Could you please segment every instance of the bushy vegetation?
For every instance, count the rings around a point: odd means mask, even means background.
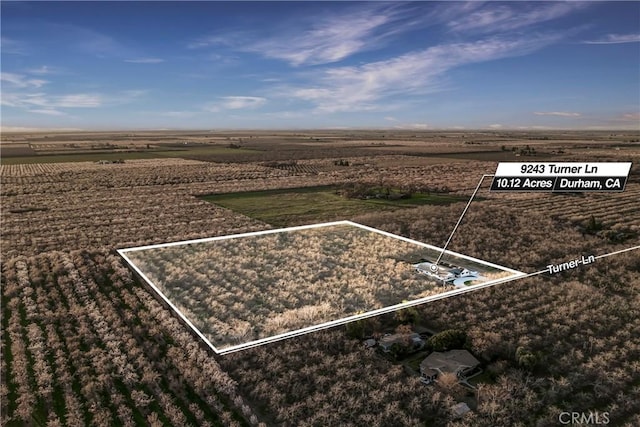
[[[465,331],[456,329],[448,329],[431,336],[427,341],[427,345],[429,349],[439,352],[443,352],[455,349],[459,349],[463,348],[467,340],[467,336]]]

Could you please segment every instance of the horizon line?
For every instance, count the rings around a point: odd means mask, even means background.
[[[591,128],[549,128],[523,127],[505,127],[500,128],[482,127],[471,127],[467,128],[453,127],[439,127],[416,129],[406,127],[319,127],[297,128],[284,127],[280,128],[179,128],[38,128],[14,127],[0,128],[0,133],[5,134],[40,133],[107,133],[130,132],[254,132],[287,132],[350,131],[371,131],[424,133],[437,132],[564,132],[640,132],[640,127],[636,128],[595,127]]]

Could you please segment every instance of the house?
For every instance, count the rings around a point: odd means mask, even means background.
[[[387,353],[391,351],[391,347],[395,344],[397,344],[401,346],[408,347],[414,350],[418,350],[424,347],[425,342],[418,333],[412,333],[408,335],[404,334],[393,334],[387,335],[381,338],[378,343],[382,351],[387,352]]]
[[[424,382],[429,383],[435,381],[438,375],[442,373],[455,373],[458,378],[464,378],[480,365],[480,362],[470,353],[466,350],[452,350],[445,352],[432,352],[428,357],[424,359],[420,365],[420,371]]]

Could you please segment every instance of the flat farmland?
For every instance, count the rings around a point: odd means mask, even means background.
[[[418,193],[412,194],[410,198],[393,200],[383,199],[366,199],[348,198],[338,193],[338,186],[320,186],[250,192],[244,192],[208,195],[200,198],[204,200],[276,226],[300,225],[313,223],[347,219],[360,214],[369,212],[388,211],[425,205],[445,205],[458,202],[465,201],[466,197],[444,194],[434,194]]]
[[[2,425],[198,425],[207,426],[316,425],[416,425],[554,425],[558,408],[599,408],[615,414],[615,425],[640,425],[640,413],[638,319],[640,266],[637,250],[599,259],[589,266],[555,275],[543,274],[473,292],[224,355],[214,354],[117,254],[117,249],[266,231],[280,226],[346,219],[421,242],[444,245],[481,175],[495,173],[497,159],[477,157],[530,146],[539,154],[520,154],[518,161],[539,161],[546,152],[556,161],[633,161],[633,167],[625,192],[569,194],[491,193],[485,181],[449,244],[449,250],[527,273],[587,255],[608,254],[640,245],[640,152],[638,132],[411,132],[400,131],[194,132],[156,132],[3,134],[3,155],[0,163],[2,230],[2,341],[0,411]],[[322,244],[319,236],[298,241],[293,235],[286,248],[271,253],[256,243],[196,250],[184,260],[177,255],[164,262],[159,251],[151,257],[168,270],[154,273],[159,281],[173,273],[168,287],[188,301],[210,301],[198,282],[216,284],[213,316],[193,305],[193,317],[211,321],[209,333],[235,343],[288,329],[281,326],[302,327],[321,313],[336,315],[335,306],[360,310],[359,301],[384,304],[406,276],[406,297],[432,291],[432,283],[407,265],[426,256],[389,249],[364,237],[355,258],[345,253],[331,264]],[[464,420],[455,420],[450,410],[460,395],[439,385],[426,386],[400,363],[362,345],[362,338],[405,330],[407,325],[439,332],[455,329],[466,334],[466,347],[480,360],[485,374],[477,384],[481,397]],[[334,190],[349,188],[412,190],[413,197],[400,200],[344,198]],[[80,159],[88,155],[123,157],[127,149],[129,155],[162,153],[162,158],[124,158],[124,163],[106,165]],[[303,292],[288,291],[286,286],[310,278]],[[282,287],[269,265],[288,273]],[[341,236],[335,235],[326,249],[338,248]],[[471,270],[474,264],[448,260]],[[313,287],[324,274],[329,282]],[[99,151],[106,144],[122,148]],[[337,278],[340,272],[356,281]]]
[[[46,151],[25,156],[26,149],[16,150],[15,155],[7,150],[11,154],[3,156],[2,163],[7,165],[18,164],[85,162],[89,161],[96,162],[103,160],[109,161],[143,159],[178,158],[190,159],[213,158],[222,161],[228,157],[256,155],[256,150],[231,148],[220,146],[162,149],[152,149],[144,150],[140,148],[126,150],[124,149],[105,151],[96,150],[92,151],[70,150],[63,152],[56,152]]]

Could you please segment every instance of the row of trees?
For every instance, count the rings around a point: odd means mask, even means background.
[[[264,224],[198,199],[179,189],[168,191],[145,187],[128,189],[124,188],[89,192],[70,190],[64,193],[40,194],[21,197],[3,197],[3,226],[2,251],[10,256],[21,254],[29,255],[53,250],[87,248],[106,246],[118,248],[186,239],[209,237],[213,235],[265,229]]]
[[[100,191],[105,188],[138,187],[200,183],[220,183],[251,180],[275,179],[293,175],[289,172],[256,164],[225,164],[201,162],[190,160],[173,159],[161,160],[149,159],[151,160],[129,160],[126,164],[110,165],[101,165],[91,162],[63,163],[54,165],[3,165],[0,171],[4,185],[2,191],[2,195],[11,195],[45,193],[54,193],[80,189]]]
[[[494,201],[492,205],[507,207],[526,210],[544,211],[550,216],[561,218],[584,227],[593,217],[605,230],[618,231],[627,230],[640,232],[640,219],[637,215],[637,201],[640,197],[640,185],[633,183],[629,183],[624,192],[614,193],[585,193],[572,195],[556,194],[538,194],[534,196],[530,193],[515,200],[511,198],[503,198]]]
[[[237,421],[244,418],[254,425],[258,424],[256,416],[237,391],[235,383],[181,325],[153,298],[133,281],[130,273],[117,256],[104,251],[75,253],[52,252],[32,257],[19,257],[8,260],[3,266],[3,306],[2,423],[62,425],[242,425]]]

